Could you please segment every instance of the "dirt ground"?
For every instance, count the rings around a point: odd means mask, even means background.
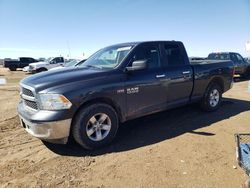
[[[112,145],[93,152],[85,151],[73,142],[65,146],[61,145],[45,144],[39,140],[30,136],[20,125],[16,110],[16,106],[19,99],[18,81],[27,75],[20,71],[11,72],[6,69],[0,68],[0,78],[7,78],[7,84],[0,87],[0,187],[66,187],[70,186],[77,187],[174,187],[195,187],[202,188],[209,187],[213,188],[218,187],[234,188],[241,187],[247,177],[237,165],[235,158],[235,145],[234,134],[240,132],[250,132],[250,94],[247,90],[248,81],[237,79],[232,90],[224,94],[224,100],[221,107],[217,112],[209,113],[202,112],[197,105],[188,106],[141,118],[122,125],[115,140]]]

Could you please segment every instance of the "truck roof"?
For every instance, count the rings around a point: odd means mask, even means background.
[[[146,43],[159,43],[163,42],[174,43],[183,43],[180,41],[173,41],[175,40],[170,41],[158,40],[154,41],[140,41],[130,42],[120,43],[112,45],[111,46],[119,45],[124,46],[129,46],[141,44]]]
[[[209,54],[226,54],[237,53],[238,55],[238,52],[213,52]]]

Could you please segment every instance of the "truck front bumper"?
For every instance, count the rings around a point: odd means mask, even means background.
[[[35,74],[36,72],[36,70],[32,69],[28,69],[28,71],[27,72],[31,74]]]
[[[21,101],[18,106],[18,111],[21,124],[25,129],[28,133],[35,137],[48,142],[55,143],[66,144],[70,133],[71,119],[61,119],[55,111],[51,111],[51,113],[48,111],[40,111],[36,112],[36,114],[31,115],[31,112],[27,111],[24,107],[24,106]],[[51,116],[55,116],[58,120],[49,121],[51,120]],[[36,117],[42,117],[43,121],[35,119],[33,119]],[[48,119],[48,121],[45,120]]]

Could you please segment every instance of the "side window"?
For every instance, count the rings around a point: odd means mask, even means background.
[[[147,60],[148,68],[150,69],[159,68],[160,66],[160,60],[159,49],[155,46],[142,46],[137,49],[132,59],[131,63],[131,65],[133,61],[140,60]]]
[[[62,58],[60,57],[56,58],[54,60],[55,63],[61,63],[62,62]]]
[[[60,63],[64,62],[63,61],[63,57],[60,57],[59,62]]]
[[[185,64],[183,56],[181,50],[179,46],[175,44],[165,44],[164,47],[165,51],[168,64],[168,66],[180,66]]]
[[[233,62],[237,62],[238,60],[235,54],[231,54],[231,59]]]

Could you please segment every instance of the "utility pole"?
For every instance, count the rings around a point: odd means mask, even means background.
[[[68,57],[71,58],[71,54],[69,42],[67,39],[67,43],[68,53]]]
[[[247,41],[245,45],[246,47],[246,51],[250,52],[250,40],[248,41]]]

